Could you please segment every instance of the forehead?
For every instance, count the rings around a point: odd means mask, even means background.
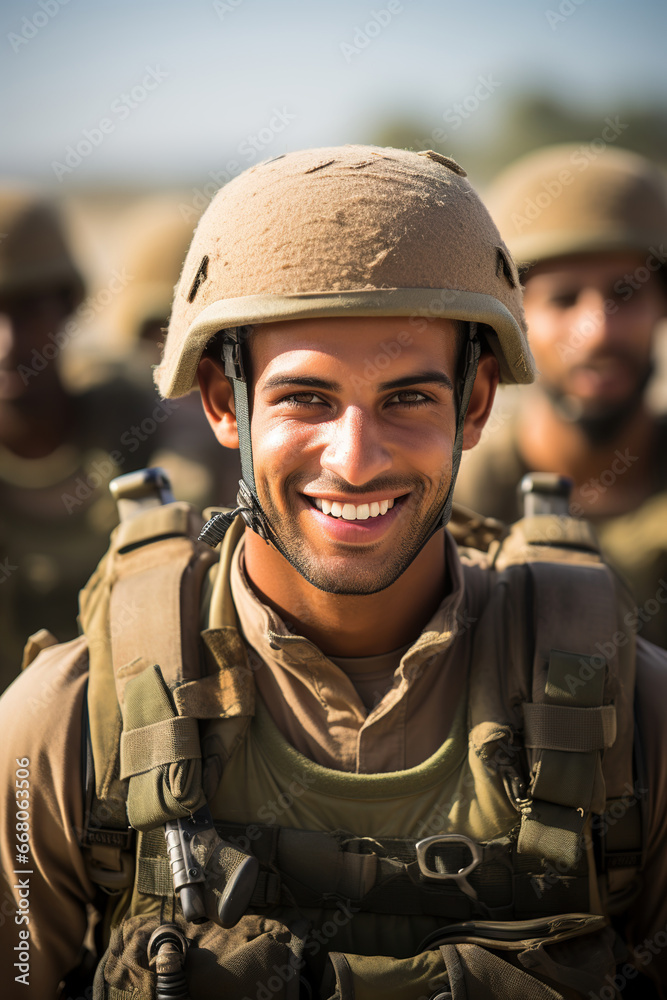
[[[251,360],[256,376],[279,368],[305,364],[334,365],[356,369],[374,370],[403,369],[428,360],[447,371],[456,365],[459,339],[456,322],[445,318],[373,317],[336,317],[310,319],[260,325],[255,328],[248,341]]]
[[[626,273],[631,273],[645,263],[645,255],[637,251],[614,251],[572,255],[543,261],[531,268],[524,278],[525,292],[534,291],[556,283],[569,282],[576,284],[593,283],[601,283],[621,277]]]

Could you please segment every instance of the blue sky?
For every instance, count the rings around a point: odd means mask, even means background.
[[[0,118],[3,140],[0,152],[0,173],[57,182],[55,163],[63,163],[66,151],[92,135],[99,140],[64,179],[73,183],[126,179],[172,181],[223,171],[231,161],[242,166],[289,149],[367,140],[379,123],[393,115],[418,115],[436,125],[460,102],[475,106],[474,94],[489,91],[484,114],[472,115],[461,126],[471,131],[492,127],[496,114],[515,92],[545,90],[576,107],[592,104],[604,117],[629,103],[667,102],[667,4],[658,0],[470,0],[465,6],[441,0],[333,0],[67,0],[4,0],[0,12]],[[105,118],[108,131],[94,132]]]

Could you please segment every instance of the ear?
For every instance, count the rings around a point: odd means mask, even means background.
[[[228,448],[238,449],[239,445],[238,432],[234,407],[233,390],[230,382],[226,377],[221,363],[209,357],[203,357],[198,364],[197,374],[203,405],[208,421],[219,443]]]
[[[463,449],[467,450],[473,447],[478,443],[492,408],[499,379],[499,368],[496,356],[488,349],[480,357],[476,376],[464,424],[463,441]]]

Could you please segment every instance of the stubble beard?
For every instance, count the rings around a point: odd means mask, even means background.
[[[613,440],[632,419],[642,404],[648,383],[653,373],[654,367],[652,360],[644,363],[629,355],[626,362],[634,368],[636,378],[633,390],[621,399],[613,401],[597,400],[584,400],[567,392],[564,379],[560,385],[543,377],[540,386],[561,418],[568,423],[577,425],[593,446],[603,445]]]
[[[451,465],[442,475],[435,497],[419,517],[421,499],[417,500],[415,514],[407,518],[407,526],[391,548],[391,552],[377,565],[368,566],[368,562],[382,545],[380,541],[357,553],[356,557],[350,554],[351,545],[346,555],[319,558],[312,554],[312,545],[305,540],[298,528],[298,512],[288,498],[294,495],[289,479],[284,485],[283,508],[289,513],[282,515],[267,489],[262,491],[261,504],[276,540],[279,551],[306,581],[323,592],[340,595],[353,596],[371,595],[387,589],[404,573],[431,535],[445,501],[451,477]],[[427,491],[427,480],[415,479],[410,482],[412,495],[423,498]],[[351,559],[357,564],[350,569]]]

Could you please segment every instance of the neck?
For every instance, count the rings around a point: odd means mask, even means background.
[[[611,441],[593,443],[577,423],[567,421],[555,410],[546,396],[538,391],[534,393],[529,405],[522,408],[518,425],[518,446],[525,464],[532,470],[558,473],[570,477],[574,483],[572,499],[574,508],[587,517],[604,516],[623,513],[644,500],[652,492],[652,452],[651,443],[655,426],[654,418],[642,404]]]
[[[384,591],[368,595],[348,595],[332,594],[319,590],[302,577],[275,548],[266,544],[255,532],[246,528],[245,545],[245,570],[253,588],[263,602],[274,609],[282,618],[298,626],[299,632],[320,648],[327,656],[358,657],[377,655],[395,650],[413,641],[442,601],[445,576],[445,548],[442,531],[436,533],[400,577]]]

